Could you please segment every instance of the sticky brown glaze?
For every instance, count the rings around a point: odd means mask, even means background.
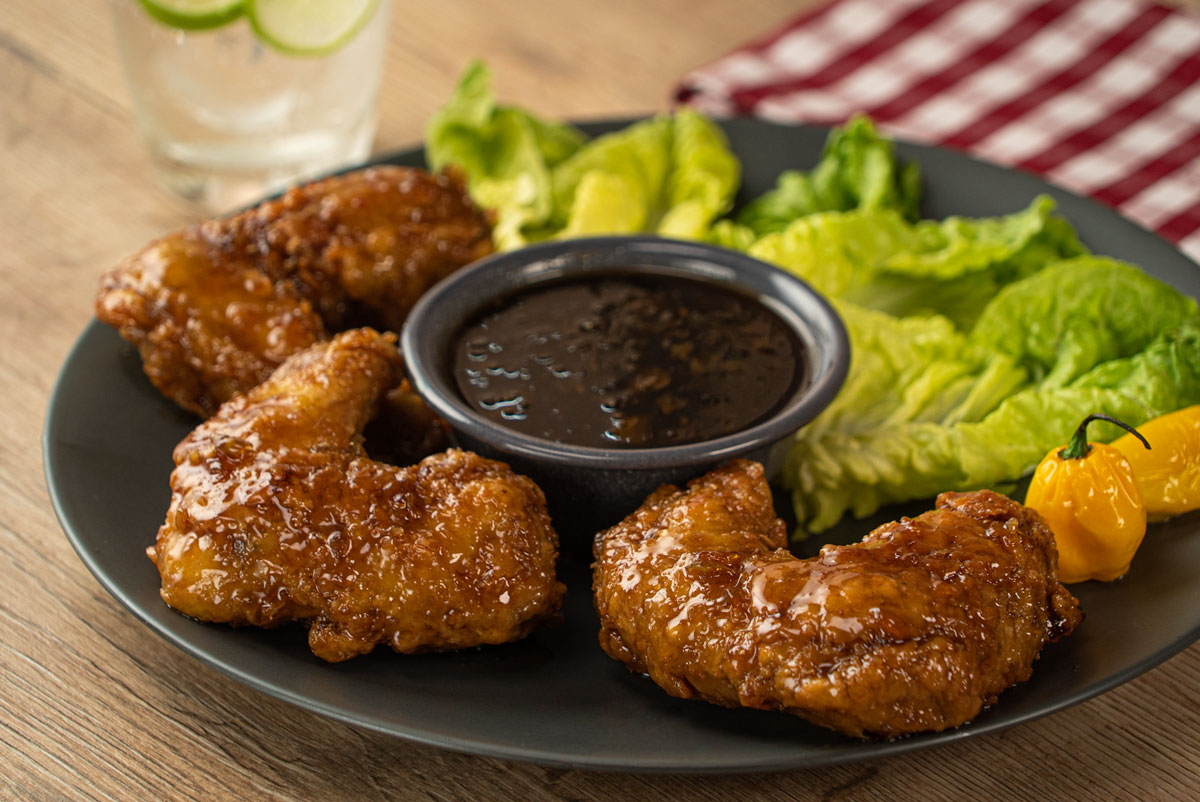
[[[240,214],[179,231],[151,244],[103,277],[96,303],[96,315],[139,349],[147,375],[162,393],[185,408],[208,417],[224,401],[261,383],[287,357],[351,325],[371,325],[397,331],[421,294],[446,275],[491,251],[490,226],[484,214],[471,201],[458,173],[431,174],[415,168],[377,167],[307,184]]]
[[[771,496],[760,465],[739,460],[691,482],[686,491],[664,486],[622,523],[596,536],[594,589],[604,651],[636,672],[644,672],[673,696],[702,699],[721,705],[783,710],[850,735],[890,737],[949,728],[967,722],[1009,686],[1028,678],[1043,644],[1069,634],[1081,619],[1078,603],[1057,580],[1057,555],[1052,535],[1036,513],[1003,496],[987,491],[941,494],[935,510],[877,528],[856,545],[824,547],[815,559],[799,560],[786,550],[786,527],[773,513]]]
[[[176,610],[203,621],[268,627],[298,619],[310,621],[309,644],[316,655],[333,662],[364,654],[383,642],[400,652],[452,649],[517,640],[557,613],[564,590],[555,575],[557,540],[538,487],[503,464],[454,449],[403,468],[372,461],[363,452],[360,433],[388,388],[398,383],[401,364],[394,337],[365,329],[349,331],[290,358],[264,383],[228,403],[175,448],[171,506],[149,554],[161,574],[163,599]]]

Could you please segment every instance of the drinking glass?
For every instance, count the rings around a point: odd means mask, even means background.
[[[249,202],[299,179],[361,161],[369,152],[377,123],[376,108],[387,30],[388,0],[383,0],[353,38],[330,53],[317,57],[299,57],[281,53],[259,39],[244,17],[212,30],[174,29],[150,16],[137,0],[111,0],[117,40],[138,125],[149,148],[157,173],[168,188],[210,212],[223,212]]]

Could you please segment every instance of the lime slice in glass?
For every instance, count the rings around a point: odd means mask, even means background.
[[[190,30],[199,30],[215,28],[230,22],[240,16],[243,12],[244,0],[138,0],[149,14],[161,22],[173,27]]]
[[[246,11],[251,25],[259,38],[277,50],[289,55],[305,57],[320,56],[333,52],[352,39],[373,15],[380,0],[250,0],[246,0]]]

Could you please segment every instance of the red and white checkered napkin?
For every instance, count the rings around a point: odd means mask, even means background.
[[[784,122],[840,123],[856,111],[866,112],[893,136],[963,149],[988,160],[1041,173],[1056,184],[1096,198],[1174,242],[1200,262],[1200,14],[1137,0],[838,0],[800,16],[773,33],[685,76],[677,99],[718,116],[749,114]]]

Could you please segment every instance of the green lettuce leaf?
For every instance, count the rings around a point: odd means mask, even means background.
[[[1028,370],[1033,379],[1048,387],[1067,384],[1100,363],[1144,350],[1159,334],[1197,316],[1197,302],[1131,265],[1105,257],[1083,257],[1059,263],[1039,279],[1015,283],[1000,291],[981,316],[970,340],[980,348],[1010,355]]]
[[[672,162],[673,123],[669,117],[659,116],[592,140],[557,169],[553,174],[555,217],[552,222],[561,228],[561,235],[565,237],[591,234],[616,233],[645,230],[655,224],[664,204],[664,190]]]
[[[666,208],[658,222],[657,233],[664,236],[691,239],[703,239],[714,219],[729,209],[740,182],[741,165],[730,150],[724,132],[711,121],[697,112],[684,108],[676,111],[673,117],[672,164],[666,187]]]
[[[898,422],[928,421],[945,423],[979,419],[1013,392],[1028,383],[1028,374],[1010,357],[974,348],[947,318],[935,315],[900,318],[845,302],[833,302],[848,330],[852,352],[851,366],[843,388],[827,408],[803,431],[806,437],[821,437],[826,430],[853,433],[869,432]]]
[[[435,170],[454,164],[467,175],[470,194],[479,205],[497,211],[493,237],[500,249],[518,247],[527,241],[523,230],[545,226],[554,211],[551,170],[574,154],[584,142],[583,134],[569,125],[544,121],[521,109],[498,105],[492,92],[490,71],[480,61],[468,66],[449,101],[429,121],[426,132],[426,152],[428,165]]]
[[[557,236],[565,237],[594,234],[652,232],[679,238],[702,238],[714,219],[729,208],[740,178],[740,165],[728,147],[724,134],[714,123],[693,110],[681,109],[672,116],[659,116],[592,140],[553,172],[556,224],[562,226]]]
[[[490,73],[477,61],[468,67],[448,103],[433,116],[426,131],[427,161],[432,169],[455,164],[467,174],[469,190],[476,203],[495,212],[494,239],[499,250],[513,249],[538,239],[617,233],[654,232],[679,238],[703,238],[716,218],[729,209],[740,179],[740,166],[719,127],[699,113],[687,109],[648,120],[588,142],[578,130],[568,125],[545,121],[523,110],[497,104],[491,89]]]
[[[1042,195],[1021,212],[996,218],[971,219],[956,217],[910,223],[894,210],[861,210],[812,214],[793,221],[785,230],[764,236],[745,249],[751,255],[782,267],[803,278],[824,294],[897,315],[944,314],[964,330],[972,327],[981,310],[1001,287],[1035,272],[1049,262],[1085,252],[1069,225],[1053,215],[1054,202]],[[727,227],[719,233],[735,246],[745,232]]]
[[[782,230],[799,217],[827,211],[870,210],[894,210],[904,219],[917,220],[921,186],[917,164],[899,162],[895,155],[893,141],[879,135],[870,119],[864,116],[855,116],[843,126],[832,131],[824,147],[820,161],[812,171],[787,170],[780,174],[774,189],[748,204],[738,216],[737,222],[759,235]]]
[[[942,491],[974,489],[1014,481],[1025,475],[1089,413],[1104,412],[1136,425],[1158,415],[1200,401],[1200,318],[1195,301],[1128,265],[1113,260],[1087,257],[1059,262],[1006,288],[984,309],[976,330],[965,336],[942,317],[900,319],[840,303],[852,341],[851,371],[841,395],[812,424],[797,432],[783,472],[802,530],[820,531],[833,525],[848,511],[861,517],[888,503],[930,496]],[[1116,437],[1120,430],[1097,427],[1090,433],[1099,439]]]
[[[748,251],[758,238],[752,229],[729,219],[722,219],[716,221],[702,238],[709,243],[734,250]]]

